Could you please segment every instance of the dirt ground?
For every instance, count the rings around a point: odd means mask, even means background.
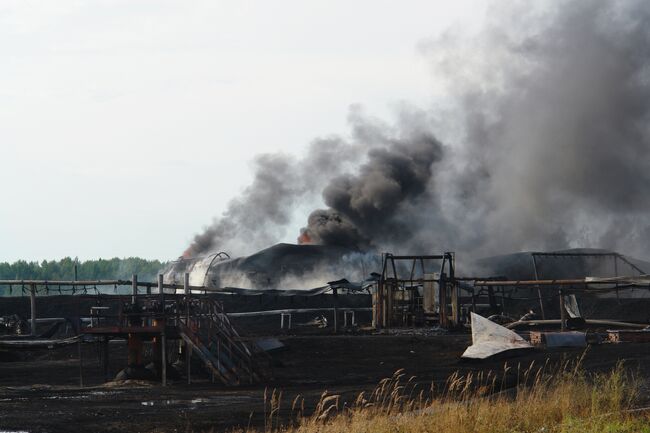
[[[296,327],[288,334],[279,335],[279,317],[273,316],[234,320],[236,326],[249,340],[271,335],[279,338],[286,347],[270,353],[272,369],[271,378],[261,384],[227,388],[210,382],[199,366],[193,366],[192,385],[180,374],[165,388],[158,382],[140,382],[124,384],[105,383],[100,366],[98,345],[90,342],[82,346],[84,388],[80,387],[78,345],[48,351],[10,352],[0,350],[0,432],[60,433],[65,432],[155,432],[226,431],[239,426],[264,426],[264,395],[276,390],[283,392],[282,418],[289,419],[292,400],[299,395],[305,398],[305,409],[313,408],[323,391],[342,395],[342,401],[353,401],[360,391],[371,390],[382,379],[403,368],[407,376],[416,376],[419,388],[428,390],[433,382],[440,388],[453,372],[490,371],[503,375],[504,363],[524,369],[531,364],[557,363],[584,355],[583,366],[589,370],[609,370],[621,359],[643,379],[650,378],[650,344],[603,344],[584,349],[535,350],[506,359],[495,359],[485,362],[464,362],[459,357],[472,340],[468,332],[438,335],[428,332],[405,330],[394,335],[378,335],[358,330],[340,335],[332,335],[332,328],[318,329],[298,325],[313,318],[313,314],[294,316]],[[252,311],[283,308],[308,308],[330,306],[331,299],[324,297],[285,298],[272,296],[224,298],[231,311]],[[89,311],[99,298],[88,296],[67,297],[52,296],[37,299],[38,317],[58,317],[73,318]],[[115,340],[110,343],[109,377],[114,377],[126,364],[126,341]],[[26,297],[4,298],[0,306],[0,315],[16,313],[28,318],[29,303]],[[369,306],[369,297],[354,295],[340,298],[341,305],[357,308]],[[116,296],[103,296],[102,303],[115,307],[124,300]],[[515,385],[512,368],[503,380],[505,386]],[[356,316],[360,323],[370,322],[369,314],[361,313]],[[174,360],[174,347],[171,343],[169,359]]]
[[[265,388],[282,390],[286,417],[293,398],[298,394],[306,398],[306,408],[312,407],[323,391],[342,395],[343,400],[352,400],[360,391],[372,389],[377,382],[402,367],[407,375],[415,375],[424,388],[429,388],[431,381],[441,385],[451,373],[484,370],[503,371],[504,362],[525,367],[533,361],[539,365],[549,359],[553,362],[580,357],[585,349],[535,351],[514,358],[472,363],[460,360],[459,356],[471,340],[468,334],[453,335],[362,335],[280,336],[286,347],[273,353],[273,379],[266,384],[229,388],[210,383],[196,368],[191,386],[180,378],[164,388],[156,383],[136,383],[117,387],[104,384],[95,344],[85,344],[83,351],[84,388],[79,388],[79,365],[76,345],[52,351],[22,353],[18,356],[0,355],[0,431],[58,432],[157,432],[224,431],[236,426],[263,425]],[[607,370],[624,358],[628,367],[639,372],[640,377],[650,377],[650,344],[608,344],[589,347],[584,358],[584,367],[590,370]],[[119,341],[111,343],[111,375],[125,365],[126,343]]]

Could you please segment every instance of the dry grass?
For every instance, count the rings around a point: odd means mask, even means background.
[[[650,419],[645,410],[633,410],[640,394],[634,376],[620,365],[609,373],[586,374],[578,363],[573,365],[566,364],[552,369],[547,365],[530,367],[523,371],[506,365],[501,373],[453,375],[441,389],[419,389],[413,377],[406,377],[401,370],[380,382],[373,392],[360,394],[352,404],[342,405],[340,396],[323,393],[312,414],[305,416],[304,400],[299,397],[283,406],[282,393],[275,391],[265,393],[266,419],[264,428],[260,430],[241,430],[246,432],[285,433],[425,433],[487,433],[560,432],[565,433],[590,432],[597,433],[650,432]],[[291,414],[282,421],[279,415],[281,407]],[[506,376],[511,385],[513,377],[517,384],[506,389]]]

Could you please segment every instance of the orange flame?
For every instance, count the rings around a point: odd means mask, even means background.
[[[297,240],[298,244],[311,244],[312,242],[312,240],[306,230],[304,232],[303,230]]]

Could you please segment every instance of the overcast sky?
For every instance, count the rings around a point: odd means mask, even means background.
[[[417,44],[452,26],[471,26],[480,21],[484,6],[475,1],[226,1],[65,1],[0,0],[0,145],[2,206],[0,210],[0,261],[52,259],[75,255],[82,259],[135,256],[167,260],[177,257],[201,228],[209,223],[251,179],[250,162],[254,154],[280,151],[298,155],[314,137],[347,133],[346,118],[350,104],[361,104],[368,113],[390,120],[394,107],[402,101],[424,107],[433,102],[436,86]],[[297,232],[304,218],[295,223]]]

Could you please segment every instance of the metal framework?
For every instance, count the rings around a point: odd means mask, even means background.
[[[637,277],[633,276],[606,278],[555,279],[553,280],[512,280],[508,281],[474,280],[474,286],[479,287],[490,287],[496,285],[503,287],[536,287],[538,292],[540,303],[542,298],[541,293],[542,289],[552,291],[557,289],[557,297],[559,298],[560,320],[561,330],[565,331],[567,320],[567,312],[565,305],[567,295],[583,292],[584,293],[597,293],[617,291],[622,288],[646,288],[650,291],[650,276],[643,274]],[[546,319],[542,317],[542,322]]]
[[[117,337],[126,338],[128,347],[128,367],[144,368],[143,351],[143,341],[152,339],[154,359],[164,386],[167,380],[167,339],[183,340],[186,360],[188,384],[191,377],[189,357],[193,354],[203,361],[213,380],[217,380],[227,385],[236,385],[256,382],[266,375],[264,365],[258,360],[256,355],[240,337],[219,301],[205,297],[193,296],[193,290],[214,291],[203,287],[189,286],[189,274],[184,273],[184,284],[164,284],[162,275],[158,276],[158,283],[139,283],[135,274],[130,281],[120,280],[53,281],[35,280],[0,280],[0,285],[28,285],[31,304],[31,333],[35,336],[37,323],[35,303],[37,286],[90,286],[123,285],[130,283],[132,290],[130,302],[120,305],[119,311],[110,313],[100,305],[93,307],[89,316],[79,316],[77,327],[78,335],[92,336],[101,346],[100,357],[106,378],[108,373],[109,341]],[[83,386],[82,338],[76,337],[79,347],[80,385]],[[139,293],[138,288],[145,286],[147,295]],[[151,295],[151,290],[156,285],[158,294]],[[173,294],[165,293],[165,289],[175,289]],[[184,291],[177,294],[178,288]]]
[[[388,253],[382,254],[382,272],[377,284],[376,291],[373,295],[373,324],[377,329],[401,326],[414,325],[425,321],[425,310],[422,305],[424,294],[419,291],[429,290],[435,294],[434,286],[437,286],[438,318],[439,324],[444,327],[454,326],[460,323],[459,297],[458,288],[455,278],[455,257],[453,252],[446,252],[438,255],[395,255]],[[401,276],[398,269],[403,270],[405,266],[400,266],[400,263],[410,264],[410,271],[408,277]],[[428,266],[431,262],[440,263],[438,267]],[[449,309],[449,299],[451,303],[451,316]],[[419,266],[419,273],[415,272]]]
[[[614,276],[618,278],[618,260],[620,260],[628,265],[642,276],[646,273],[622,255],[614,252],[602,253],[574,252],[532,252],[531,254],[535,279],[539,281],[539,276],[537,264],[537,257],[610,257],[614,259]],[[537,287],[538,300],[539,302],[542,319],[546,318],[540,287]]]

